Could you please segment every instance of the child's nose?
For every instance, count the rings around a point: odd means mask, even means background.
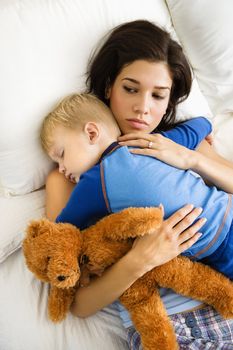
[[[59,172],[63,174],[65,173],[65,169],[64,165],[59,164]]]

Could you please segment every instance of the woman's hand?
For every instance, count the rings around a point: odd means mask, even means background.
[[[202,208],[195,208],[194,210],[192,205],[187,205],[176,212],[163,222],[162,226],[153,233],[136,239],[130,252],[132,260],[138,270],[138,276],[141,276],[155,267],[164,264],[177,256],[189,248],[198,240],[201,235],[199,229],[206,223],[206,219],[202,218],[193,223],[202,212]]]
[[[196,163],[196,152],[189,149],[176,143],[168,138],[160,134],[145,134],[140,132],[138,133],[132,133],[119,137],[119,144],[123,146],[126,145],[126,146],[141,147],[139,148],[130,149],[130,152],[134,154],[146,155],[149,156],[154,157],[170,165],[184,170],[193,168]]]

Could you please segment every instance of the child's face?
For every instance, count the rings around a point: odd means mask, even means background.
[[[65,177],[73,182],[77,182],[81,174],[85,172],[91,168],[98,160],[98,158],[91,148],[87,135],[83,132],[79,130],[75,130],[71,129],[59,125],[55,127],[52,137],[53,143],[51,148],[48,153],[50,157],[53,161],[57,162],[59,166],[59,172],[64,173]]]
[[[172,83],[172,80],[167,67],[163,62],[150,62],[143,60],[138,60],[124,67],[109,90],[110,107],[123,134],[141,131],[148,133],[152,132],[160,123],[166,111],[168,105]]]

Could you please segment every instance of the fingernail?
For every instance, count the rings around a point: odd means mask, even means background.
[[[207,220],[207,218],[203,217],[202,219],[201,217],[201,220],[204,224]]]
[[[197,232],[198,240],[203,234],[199,232],[198,234]]]

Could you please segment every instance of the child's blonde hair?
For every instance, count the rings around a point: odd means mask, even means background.
[[[119,135],[119,128],[111,111],[104,103],[92,94],[82,93],[76,93],[66,97],[44,118],[40,132],[40,138],[41,144],[44,150],[48,153],[53,143],[52,136],[54,130],[56,126],[61,125],[67,128],[74,129],[78,129],[82,130],[83,126],[88,122],[100,122],[104,126],[108,128],[109,132],[113,132]]]

